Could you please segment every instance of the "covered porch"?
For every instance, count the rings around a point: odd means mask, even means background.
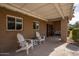
[[[46,29],[46,33],[42,33],[44,34],[48,36],[49,36],[56,33],[60,34],[61,38],[61,40],[66,42],[67,36],[67,32],[68,26],[67,28],[69,20],[73,17],[73,13],[74,11],[73,7],[73,3],[24,3],[20,4],[14,3],[11,3],[7,4],[0,4],[0,6],[7,8],[11,10],[13,10],[21,13],[26,14],[33,17],[46,21],[48,25],[47,24],[48,28],[44,28]]]
[[[17,35],[18,32],[22,33],[24,36],[24,37],[28,39],[28,38],[32,38],[34,35],[34,31],[37,31],[34,29],[33,28],[33,22],[35,21],[39,21],[39,30],[38,30],[40,33],[41,34],[45,34],[46,38],[46,41],[42,44],[39,46],[35,47],[35,48],[32,52],[31,50],[29,55],[31,56],[32,54],[32,56],[35,55],[49,55],[54,49],[60,45],[62,45],[64,41],[65,43],[67,40],[67,34],[68,26],[67,28],[69,20],[73,17],[73,4],[71,3],[21,3],[23,4],[19,3],[21,4],[15,3],[2,3],[1,5],[0,3],[1,10],[0,14],[1,13],[3,12],[4,13],[0,15],[1,17],[1,19],[3,23],[1,23],[0,27],[2,28],[1,31],[2,34],[0,36],[1,41],[0,42],[1,42],[0,46],[1,50],[0,50],[1,52],[6,51],[4,52],[11,50],[9,49],[13,49],[13,50],[18,48],[17,39],[16,35]],[[23,18],[23,21],[22,25],[23,23],[22,30],[20,31],[8,31],[7,32],[6,27],[9,27],[5,24],[6,22],[6,15],[9,14],[15,16],[15,19],[19,17]],[[15,53],[12,52],[11,56],[12,55],[26,55],[25,52]],[[8,36],[7,34],[8,32]],[[3,37],[4,36],[6,37]],[[7,44],[4,44],[5,43]]]

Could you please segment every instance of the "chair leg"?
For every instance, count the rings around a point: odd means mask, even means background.
[[[27,56],[29,53],[29,49],[26,50]]]
[[[21,49],[16,50],[16,52],[19,52],[23,50],[23,48],[19,48]]]
[[[22,51],[20,50],[16,50],[16,52]]]

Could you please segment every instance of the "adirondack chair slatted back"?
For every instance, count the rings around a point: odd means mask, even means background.
[[[41,39],[40,33],[38,32],[36,32],[36,37],[39,39]]]
[[[21,47],[27,46],[26,45],[27,43],[24,38],[22,34],[18,33],[17,35],[18,41]]]

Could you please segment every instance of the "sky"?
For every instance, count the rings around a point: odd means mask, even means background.
[[[78,20],[79,22],[79,3],[75,3],[74,6],[76,6],[74,13],[75,18],[74,16],[71,21],[70,20],[69,24],[73,24],[72,25],[76,23]]]

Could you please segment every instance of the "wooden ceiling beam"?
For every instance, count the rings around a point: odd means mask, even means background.
[[[60,4],[54,4],[54,5],[56,9],[63,19],[64,19],[64,14],[61,9],[60,7],[62,7],[58,5]]]

